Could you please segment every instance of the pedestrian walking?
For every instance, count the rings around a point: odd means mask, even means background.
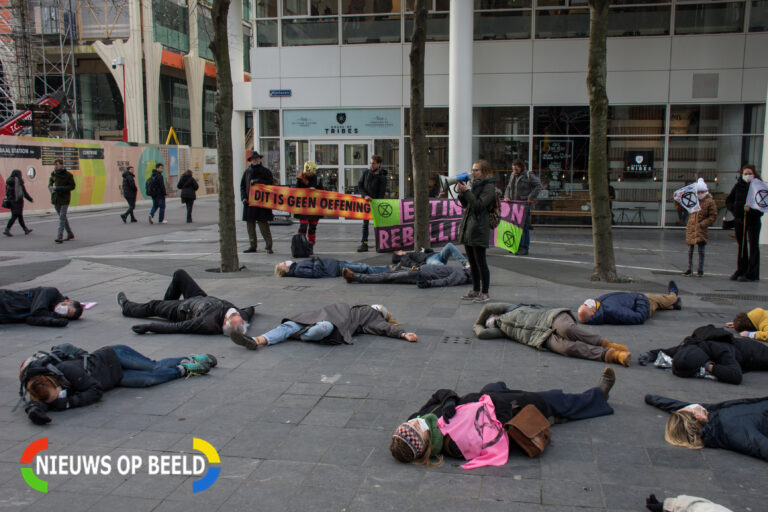
[[[30,202],[35,202],[27,192],[24,185],[21,170],[15,169],[6,181],[6,195],[7,207],[11,212],[11,216],[7,224],[3,234],[7,236],[13,236],[9,230],[17,220],[24,231],[25,235],[33,231],[27,228],[24,221],[23,214],[24,198]]]
[[[489,215],[491,210],[495,204],[496,194],[495,180],[490,164],[485,160],[478,160],[473,164],[472,171],[473,181],[471,188],[464,182],[457,183],[456,190],[459,194],[458,199],[464,209],[459,231],[459,242],[464,244],[471,271],[473,288],[462,299],[481,303],[489,301],[489,288],[490,274],[486,258],[486,249],[488,248],[491,229]]]
[[[542,189],[540,179],[530,170],[525,170],[525,161],[519,158],[513,161],[512,169],[513,173],[503,195],[505,200],[526,201],[529,207],[523,227],[523,233],[519,245],[517,255],[526,255],[529,253],[530,237],[530,224],[531,212],[534,200],[537,198]]]
[[[705,255],[705,247],[708,240],[708,227],[712,225],[716,219],[717,215],[717,207],[712,197],[704,180],[700,177],[696,184],[697,195],[701,209],[700,210],[689,214],[686,229],[686,243],[688,246],[688,269],[682,274],[685,276],[693,276],[692,270],[694,246],[698,246],[699,262],[697,276],[702,278]]]
[[[246,222],[250,246],[243,253],[257,253],[257,247],[256,224],[258,224],[260,233],[264,239],[267,253],[272,254],[273,243],[269,221],[273,220],[274,216],[271,209],[251,206],[248,205],[250,186],[254,184],[274,185],[274,179],[272,173],[262,165],[262,155],[254,150],[248,158],[250,164],[245,171],[241,180],[240,191],[243,204],[243,213],[242,220]]]
[[[135,176],[132,171],[134,167],[128,166],[122,176],[123,180],[121,189],[122,194],[128,205],[128,209],[124,213],[120,215],[122,221],[126,223],[129,216],[132,223],[137,222],[134,212],[137,195],[137,186],[135,180]]]
[[[71,199],[71,191],[77,187],[73,175],[68,171],[64,167],[62,158],[54,160],[54,170],[51,174],[49,179],[48,188],[51,194],[51,201],[59,218],[57,237],[54,241],[60,244],[65,240],[63,237],[64,231],[68,232],[66,240],[71,240],[75,238],[74,234],[69,224],[67,215],[69,206]]]
[[[759,236],[761,228],[761,222],[762,212],[750,208],[746,203],[749,187],[752,180],[761,178],[754,165],[748,164],[743,166],[742,171],[726,200],[726,207],[735,217],[735,233],[738,244],[737,269],[730,277],[730,279],[745,282],[759,280]]]
[[[379,155],[372,155],[369,163],[371,167],[363,172],[358,183],[359,194],[367,200],[384,198],[386,194],[387,184],[387,171],[382,169],[382,164],[383,158]],[[361,244],[356,251],[361,252],[368,252],[368,247],[369,225],[369,220],[363,220]]]
[[[153,219],[155,212],[159,211],[158,219],[160,223],[166,224],[165,215],[165,198],[167,194],[165,186],[165,180],[163,174],[164,164],[158,163],[152,173],[146,184],[146,189],[147,195],[151,197],[153,203],[149,215],[149,224],[155,223]]]
[[[186,223],[192,223],[192,211],[194,202],[196,199],[196,191],[198,190],[199,186],[197,182],[194,178],[191,170],[187,169],[177,184],[177,188],[181,190],[181,202],[186,205]]]
[[[317,165],[312,161],[307,161],[304,165],[303,172],[297,178],[296,187],[323,190],[322,184],[316,175]],[[295,216],[300,219],[299,234],[304,234],[314,248],[316,241],[316,233],[317,225],[321,216],[313,215],[300,215]]]

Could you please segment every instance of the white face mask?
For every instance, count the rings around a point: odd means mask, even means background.
[[[383,306],[380,304],[374,304],[370,306],[370,307],[380,312],[383,312]]]
[[[596,309],[597,305],[595,300],[593,299],[588,299],[584,301],[584,305],[585,305],[589,308]]]
[[[430,430],[428,425],[424,419],[420,418],[416,418],[417,421],[422,431],[427,432]]]
[[[754,175],[752,174],[747,174],[743,175],[743,180],[748,183],[749,183],[754,179]]]
[[[485,323],[486,328],[491,328],[495,327],[496,319],[498,318],[494,315],[490,315],[492,316],[489,316]]]
[[[68,305],[64,304],[58,304],[54,309],[55,313],[61,316],[68,316],[69,312],[69,308]]]
[[[293,266],[294,261],[292,260],[286,260],[284,263],[287,267],[289,270],[292,264]]]

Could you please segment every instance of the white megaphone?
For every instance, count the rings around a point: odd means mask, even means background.
[[[444,191],[448,191],[449,187],[456,184],[460,182],[468,182],[471,177],[469,173],[461,173],[455,176],[450,176],[439,175],[441,187]]]

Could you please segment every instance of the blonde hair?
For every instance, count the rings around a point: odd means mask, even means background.
[[[387,322],[397,326],[400,326],[401,324],[395,320],[394,320],[391,312],[389,311],[387,311],[387,315],[386,313],[385,319]]]
[[[684,447],[691,449],[702,449],[704,445],[701,435],[701,431],[704,425],[696,418],[693,412],[686,410],[672,412],[667,422],[665,432],[665,440],[672,445]]]
[[[278,277],[282,277],[286,275],[288,268],[287,270],[283,264],[285,262],[280,262],[275,265],[274,270],[274,275]]]
[[[493,171],[489,162],[484,159],[480,159],[473,163],[479,166],[481,173],[482,177],[489,177],[493,175]]]
[[[314,161],[306,161],[303,168],[303,172],[309,175],[314,175],[318,167]]]
[[[408,463],[412,463],[418,465],[424,465],[428,467],[438,467],[443,464],[443,455],[437,455],[435,461],[432,460],[431,440],[428,435],[425,441],[425,448],[424,452],[419,458],[415,458],[412,449],[403,439],[393,436],[390,446],[390,451],[394,458],[401,462]]]

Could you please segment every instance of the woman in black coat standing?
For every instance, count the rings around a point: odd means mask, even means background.
[[[753,164],[743,165],[741,174],[726,200],[726,208],[735,216],[735,232],[738,245],[737,268],[729,279],[744,282],[759,281],[759,240],[762,212],[751,209],[746,203],[750,182],[754,179],[761,179]]]
[[[122,194],[128,205],[128,209],[124,213],[120,215],[122,221],[126,223],[129,216],[132,223],[137,222],[134,212],[137,195],[137,186],[135,182],[135,176],[132,171],[134,167],[128,166],[122,176],[123,179],[121,188]]]
[[[491,231],[489,213],[495,202],[496,194],[495,179],[489,163],[485,160],[478,160],[473,165],[472,170],[473,182],[470,189],[466,183],[460,181],[456,186],[456,190],[459,194],[458,199],[464,209],[459,232],[460,234],[459,242],[464,244],[472,275],[473,289],[461,299],[482,303],[489,301],[489,287],[490,275],[486,257],[486,249],[488,248]]]
[[[192,211],[194,202],[196,199],[196,190],[198,190],[199,186],[197,182],[192,175],[192,171],[188,169],[182,176],[177,185],[177,189],[181,189],[181,202],[186,205],[187,216],[186,221],[188,223],[192,223]]]
[[[6,181],[6,197],[8,201],[8,206],[11,211],[11,216],[7,224],[3,234],[7,236],[13,236],[9,231],[17,219],[25,234],[29,234],[33,230],[26,227],[23,217],[23,212],[24,198],[33,203],[33,200],[26,191],[23,181],[21,171],[17,169],[12,171],[11,175]]]

